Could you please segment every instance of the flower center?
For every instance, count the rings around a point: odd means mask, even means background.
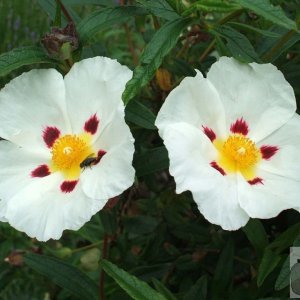
[[[257,164],[261,159],[261,153],[259,149],[253,141],[243,135],[239,134],[233,134],[228,137],[227,140],[223,141],[218,140],[214,141],[214,145],[215,145],[219,152],[219,156],[217,160],[218,165],[223,169],[226,173],[239,172],[248,180],[255,176],[255,168]]]
[[[71,135],[67,134],[57,139],[54,144],[51,151],[52,155],[51,167],[52,171],[59,171],[63,172],[66,178],[71,179],[75,179],[79,177],[80,173],[80,164],[89,156],[94,155],[94,151],[90,145],[90,138],[88,134],[84,134],[79,136],[75,135]]]
[[[230,135],[223,145],[223,152],[225,156],[232,160],[236,163],[238,169],[244,169],[255,165],[259,161],[260,157],[260,152],[253,141],[246,137],[241,135]]]

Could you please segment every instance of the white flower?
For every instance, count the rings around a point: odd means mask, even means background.
[[[0,136],[6,140],[0,142],[0,220],[7,221],[16,228],[41,241],[60,238],[64,229],[78,229],[103,207],[108,199],[118,195],[133,184],[134,172],[132,161],[134,151],[133,138],[124,120],[124,106],[120,97],[132,73],[128,68],[109,58],[97,57],[77,62],[64,78],[55,69],[33,70],[16,78],[6,85],[0,93]]]
[[[175,178],[177,192],[191,191],[199,209],[207,220],[229,230],[235,230],[245,225],[250,217],[257,218],[272,218],[285,209],[292,208],[300,209],[300,117],[295,113],[296,107],[295,97],[291,87],[277,68],[270,64],[242,64],[230,58],[223,57],[213,65],[205,78],[198,72],[195,78],[185,78],[179,86],[170,93],[159,113],[156,124],[168,150],[170,161],[170,172]]]

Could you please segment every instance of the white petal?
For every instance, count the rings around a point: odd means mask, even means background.
[[[276,216],[283,210],[296,207],[296,203],[300,208],[300,201],[299,197],[300,187],[300,181],[285,178],[285,177],[260,170],[259,177],[263,179],[263,184],[249,185],[246,181],[241,179],[239,183],[239,196],[240,205],[247,213],[251,218],[271,218]]]
[[[125,84],[132,77],[132,71],[125,66],[120,65],[116,60],[103,57],[96,57],[94,58],[86,59],[74,64],[69,73],[65,76],[65,80],[67,99],[67,105],[72,125],[73,132],[78,133],[82,132],[86,121],[93,115],[96,114],[100,121],[100,129],[95,135],[95,139],[97,138],[101,129],[111,122],[116,111],[120,111],[124,113],[124,107],[121,96],[125,88]]]
[[[300,159],[299,155],[300,143],[300,116],[295,113],[294,117],[279,129],[262,141],[258,146],[266,145],[279,147],[278,152],[268,160],[263,160],[258,167],[257,176],[263,179],[264,185],[259,185],[251,186],[247,184],[241,184],[243,194],[240,199],[240,204],[248,213],[251,217],[268,218],[276,216],[283,210],[291,208],[300,208]]]
[[[31,176],[31,172],[39,166],[48,162],[45,155],[40,155],[31,151],[21,148],[10,142],[4,141],[0,141],[0,199],[5,200],[9,199],[16,193],[16,189],[21,189],[25,187],[29,184],[34,180]]]
[[[84,192],[90,197],[94,198],[107,200],[120,194],[133,184],[135,171],[132,166],[132,162],[134,150],[133,140],[128,140],[112,148],[104,155],[99,163],[91,168],[85,169],[81,176],[82,183]]]
[[[40,151],[45,152],[48,150],[42,138],[43,130],[48,126],[56,126],[62,131],[66,131],[68,122],[66,115],[65,98],[65,91],[63,79],[60,73],[53,69],[46,70],[33,70],[22,75],[14,79],[1,90],[0,95],[0,136],[5,139],[10,140],[18,145],[36,152]]]
[[[249,65],[240,63],[231,58],[222,57],[218,62],[212,65],[207,77],[218,91],[223,102],[228,117],[227,122],[227,130],[229,130],[231,124],[239,118],[243,117],[250,126],[249,137],[257,142],[261,140],[277,129],[289,120],[293,115],[296,109],[296,105],[295,96],[292,88],[286,80],[281,72],[274,66],[270,64],[259,64],[253,63]]]
[[[31,237],[35,237],[41,241],[46,241],[50,239],[58,239],[61,237],[63,230],[67,229],[78,230],[85,222],[89,221],[93,214],[100,210],[105,203],[100,201],[89,198],[82,192],[80,181],[71,193],[62,193],[60,190],[60,185],[63,180],[59,173],[56,173],[43,178],[39,178],[19,191],[15,185],[14,187],[16,191],[15,195],[6,202],[7,208],[5,216],[11,225],[17,229],[24,232]]]
[[[224,136],[226,133],[224,108],[217,92],[212,84],[206,79],[202,75],[198,70],[196,77],[188,77],[183,80],[177,88],[176,88],[170,93],[157,116],[156,125],[161,132],[165,127],[170,124],[184,122],[194,126],[196,128],[202,129],[202,126],[206,126],[212,129],[218,135]]]
[[[249,218],[245,212],[239,206],[237,190],[235,177],[223,176],[216,170],[209,165],[217,156],[216,150],[201,130],[185,123],[177,123],[166,127],[163,136],[164,142],[169,152],[170,164],[170,172],[174,177],[176,184],[176,189],[177,193],[189,190],[192,192],[194,199],[198,205],[199,209],[206,219],[215,224],[221,225],[223,229],[230,230],[235,230],[245,225]]]

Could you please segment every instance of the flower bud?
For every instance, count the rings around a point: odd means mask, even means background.
[[[15,266],[19,267],[23,265],[24,259],[23,261],[23,256],[25,252],[22,250],[14,250],[3,260],[13,266]]]
[[[61,28],[53,27],[50,33],[48,33],[42,38],[41,42],[47,51],[50,56],[56,59],[63,60],[69,59],[71,57],[71,53],[78,48],[78,36],[76,30],[75,23],[69,23],[65,28]]]

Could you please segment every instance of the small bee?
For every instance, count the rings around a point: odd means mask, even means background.
[[[98,157],[93,157],[93,154],[91,154],[83,160],[80,164],[80,168],[85,169],[88,167],[90,167],[98,163],[99,159]]]

